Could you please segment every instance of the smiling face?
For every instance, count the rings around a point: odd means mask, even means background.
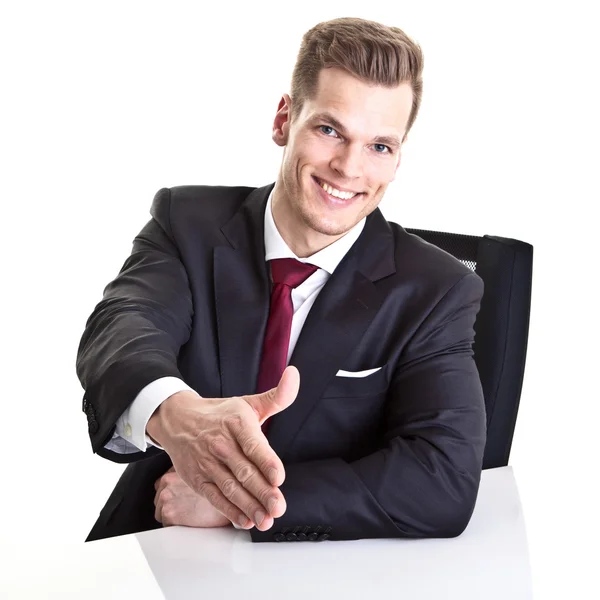
[[[280,234],[298,257],[307,257],[337,240],[378,206],[390,182],[394,180],[400,161],[401,144],[412,107],[412,93],[409,82],[390,88],[367,84],[338,68],[321,69],[315,98],[305,100],[300,116],[290,123],[291,99],[285,94],[279,105],[273,128],[273,140],[285,149],[273,197],[273,215]]]

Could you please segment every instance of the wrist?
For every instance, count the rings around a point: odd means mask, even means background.
[[[153,442],[158,444],[164,447],[164,426],[166,414],[170,411],[174,402],[181,392],[178,392],[166,398],[155,410],[148,421],[146,427],[146,432]]]
[[[146,425],[146,433],[153,441],[164,448],[165,446],[164,442],[170,428],[169,425],[177,421],[177,416],[189,403],[191,397],[195,400],[202,398],[195,391],[187,390],[183,390],[173,394],[165,399],[152,414]]]

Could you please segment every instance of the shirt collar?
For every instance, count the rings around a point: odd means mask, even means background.
[[[265,261],[281,258],[293,258],[302,262],[307,262],[324,270],[331,275],[362,232],[366,222],[366,217],[360,221],[342,237],[325,248],[306,258],[300,258],[296,256],[283,239],[276,226],[272,214],[272,203],[273,191],[272,189],[267,202],[264,219],[265,245],[266,254]]]

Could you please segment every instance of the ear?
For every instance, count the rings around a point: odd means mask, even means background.
[[[280,146],[286,146],[288,142],[291,114],[291,97],[285,93],[279,103],[277,112],[274,120],[272,134],[272,138],[275,143]]]

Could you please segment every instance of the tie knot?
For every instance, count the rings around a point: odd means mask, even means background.
[[[271,265],[271,270],[273,282],[277,284],[285,284],[291,288],[295,288],[300,285],[319,268],[307,263],[303,263],[295,259],[289,258],[275,259],[270,261]]]

